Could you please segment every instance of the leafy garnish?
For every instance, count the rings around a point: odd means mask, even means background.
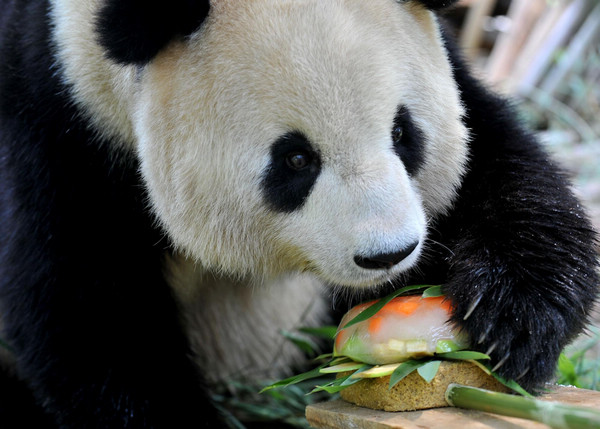
[[[526,397],[534,397],[522,387],[514,380],[508,380],[496,373],[490,370],[490,374],[497,380],[502,384],[512,390]]]
[[[359,373],[372,367],[371,365],[366,364],[362,364],[356,371],[351,374],[345,376],[339,377],[332,381],[322,386],[318,386],[310,392],[312,394],[321,391],[325,391],[328,393],[336,393],[351,385],[352,385],[360,381],[360,378],[354,378],[354,375]]]
[[[432,360],[417,368],[419,374],[427,383],[431,383],[431,382],[436,375],[439,369],[441,362],[440,360]]]
[[[444,353],[440,353],[436,354],[437,357],[442,359],[461,360],[489,360],[490,358],[489,356],[481,352],[464,350],[454,351]]]
[[[333,366],[348,362],[354,362],[351,358],[344,356],[340,356],[342,357],[336,357],[330,361],[328,365],[331,366]]]
[[[456,351],[461,350],[462,346],[452,340],[438,340],[436,344],[436,353],[444,353]]]
[[[332,339],[335,337],[337,330],[337,326],[324,326],[322,327],[304,327],[299,329],[300,332],[311,335],[321,338],[328,339]]]
[[[397,290],[385,297],[375,302],[357,315],[341,328],[344,329],[368,319],[375,315],[378,312],[388,303],[395,298],[408,292],[423,289],[429,290],[436,286],[424,285],[414,285],[410,286],[407,286]]]
[[[390,376],[389,390],[407,376],[416,370],[423,379],[429,383],[436,375],[442,360],[460,360],[470,362],[476,365],[488,374],[493,376],[506,387],[524,396],[531,397],[529,393],[513,380],[507,380],[492,371],[478,360],[488,360],[490,356],[474,351],[462,350],[445,353],[439,353],[431,357],[419,359],[412,359],[396,364],[390,364],[385,366],[396,367],[393,372],[381,371],[379,376]],[[336,393],[364,378],[374,378],[378,376],[370,375],[383,367],[353,361],[346,357],[337,357],[309,371],[277,382],[263,388],[260,393],[276,388],[286,387],[310,379],[323,377],[323,375],[336,374],[354,371],[353,373],[339,377],[323,385],[316,386],[309,394],[321,391],[325,391],[329,393]],[[368,377],[360,376],[361,372],[370,372]]]
[[[320,361],[329,359],[333,358],[333,353],[326,353],[318,356],[313,359],[315,361]],[[338,359],[342,359],[345,357],[342,357]]]
[[[415,370],[426,363],[426,361],[420,360],[416,360],[412,359],[401,363],[391,375],[390,377],[389,388],[390,389],[407,376]]]
[[[320,372],[324,374],[335,373],[345,372],[359,369],[365,366],[366,364],[352,361],[351,362],[347,362],[335,365],[328,366],[321,369]]]
[[[429,287],[423,292],[422,297],[425,298],[439,297],[444,295],[442,291],[442,286],[440,285],[436,285],[438,286],[433,286]]]
[[[323,364],[318,367],[304,373],[290,377],[267,386],[261,389],[259,393],[262,393],[269,390],[274,388],[285,387],[313,378],[322,377],[320,370],[327,365]]]
[[[350,374],[345,376],[336,378],[332,381],[324,385],[318,385],[308,394],[312,394],[317,392],[324,391],[331,394],[336,393],[344,389],[346,385],[342,386],[343,383],[350,379]]]
[[[354,377],[365,378],[377,378],[386,376],[391,375],[396,368],[401,365],[399,362],[394,364],[390,364],[376,365],[371,368],[360,373],[354,375]]]

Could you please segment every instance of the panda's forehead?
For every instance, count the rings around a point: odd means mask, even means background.
[[[268,0],[238,1],[223,0],[216,3],[200,29],[185,40],[174,41],[148,65],[142,82],[136,117],[138,144],[144,154],[156,142],[169,159],[187,159],[190,153],[200,153],[214,165],[232,165],[253,174],[254,183],[259,183],[262,172],[267,167],[271,146],[285,134],[297,132],[303,134],[323,156],[323,160],[332,159],[338,173],[346,173],[360,164],[367,165],[378,156],[393,157],[391,134],[397,109],[405,105],[416,126],[422,130],[424,163],[415,180],[425,197],[424,204],[432,213],[443,211],[451,202],[463,171],[466,157],[466,131],[461,120],[462,111],[456,86],[434,15],[417,2],[399,3],[393,0]],[[198,164],[191,159],[189,165],[179,169],[194,171]],[[197,177],[196,182],[200,184],[205,177]]]
[[[418,7],[401,6],[392,1],[363,2],[362,1],[263,1],[241,2],[216,1],[210,18],[189,47],[198,55],[198,80],[211,76],[216,107],[231,113],[233,99],[237,111],[246,111],[248,122],[262,122],[261,127],[275,134],[296,130],[304,133],[315,141],[344,141],[350,135],[360,140],[361,135],[389,134],[389,128],[398,105],[419,101],[414,96],[419,85],[415,78],[415,60],[423,55],[424,38],[434,37],[430,26],[432,19],[428,12]]]

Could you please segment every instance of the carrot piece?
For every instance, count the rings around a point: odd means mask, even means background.
[[[396,298],[389,302],[382,310],[387,313],[392,313],[407,316],[411,315],[420,306],[421,302],[421,298],[414,296],[407,297],[402,297]]]
[[[444,297],[439,297],[441,298],[441,302],[439,304],[440,308],[442,308],[448,312],[449,314],[452,310],[452,308],[450,300],[446,299],[442,298]]]
[[[340,350],[340,349],[342,345],[346,340],[347,335],[342,331],[339,331],[335,338],[335,347],[334,345],[335,350]]]
[[[371,334],[376,334],[381,329],[382,321],[384,319],[380,318],[382,317],[372,316],[369,321],[368,332]]]
[[[425,301],[432,307],[437,307],[449,312],[451,311],[451,304],[449,300],[448,300],[444,297],[432,297],[430,298],[424,298]]]

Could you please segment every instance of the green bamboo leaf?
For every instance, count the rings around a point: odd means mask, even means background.
[[[557,370],[558,369],[559,378],[557,381],[558,384],[572,385],[577,387],[581,387],[578,378],[577,372],[574,364],[572,360],[567,357],[564,353],[561,353],[559,357]]]
[[[382,298],[371,305],[361,312],[346,324],[342,327],[344,329],[368,319],[374,315],[378,312],[388,303],[393,299],[399,296],[408,292],[431,287],[427,285],[413,285],[404,287],[383,298]]]
[[[436,344],[436,353],[438,354],[457,351],[462,350],[464,347],[460,345],[452,340],[438,340]]]
[[[407,360],[399,365],[390,376],[389,389],[391,389],[400,381],[408,375],[422,366],[429,361],[413,360]]]
[[[491,370],[486,366],[482,363],[476,360],[466,360],[466,362],[469,362],[477,366],[485,373],[491,376],[492,374]]]
[[[439,369],[441,362],[440,360],[432,360],[417,368],[417,371],[422,378],[428,383],[430,383],[436,375]]]
[[[345,356],[341,356],[343,357],[339,357],[332,360],[327,364],[330,366],[332,366],[344,363],[350,362],[354,362],[353,360]]]
[[[315,336],[321,338],[330,339],[334,338],[337,331],[337,326],[331,326],[313,327],[304,327],[299,329],[299,331],[306,334]]]
[[[321,391],[325,391],[331,394],[336,393],[356,383],[362,379],[358,378],[354,378],[355,375],[372,368],[372,365],[366,364],[360,364],[362,365],[353,372],[353,373],[346,376],[340,377],[324,385],[320,386],[316,386],[309,394],[315,393]]]
[[[424,298],[437,297],[444,296],[441,285],[436,285],[438,286],[432,286],[428,288],[423,292],[422,297]]]
[[[326,354],[322,354],[312,359],[315,361],[322,360],[331,360],[329,359],[333,358],[333,353],[324,353]]]
[[[339,364],[328,366],[321,369],[320,372],[324,374],[344,372],[356,370],[362,368],[366,364],[355,362],[348,362]]]
[[[534,397],[522,387],[515,381],[506,379],[495,372],[490,371],[491,375],[501,383],[510,389],[524,396],[530,398]]]
[[[309,393],[309,394],[313,394],[322,391],[324,391],[330,394],[338,393],[339,392],[347,387],[348,386],[336,385],[338,384],[331,386],[327,385],[323,386],[318,386],[310,392]]]
[[[346,387],[341,385],[350,378],[351,374],[346,376],[338,378],[334,380],[323,385],[319,385],[314,388],[309,394],[318,393],[316,392],[324,391],[331,394],[336,393],[342,390]]]
[[[350,375],[350,377],[344,382],[341,384],[346,386],[354,384],[362,379],[359,375],[361,373],[369,370],[373,368],[373,365],[368,364],[364,364],[361,368],[358,369]]]
[[[368,369],[363,371],[355,377],[366,378],[373,378],[384,377],[392,374],[402,363],[397,363],[393,364],[375,365]]]
[[[314,369],[298,375],[293,376],[264,387],[259,393],[262,393],[266,391],[274,388],[285,387],[310,379],[315,378],[323,376],[320,371],[325,365],[321,365]]]
[[[463,360],[489,360],[490,358],[489,356],[483,353],[478,352],[474,351],[462,350],[460,351],[456,351],[441,353],[436,354],[436,356],[442,359]]]
[[[309,355],[315,355],[319,347],[314,341],[307,337],[291,332],[283,330],[280,330],[281,335],[294,344],[302,351]]]

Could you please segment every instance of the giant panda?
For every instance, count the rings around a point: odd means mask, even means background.
[[[473,348],[490,354],[494,368],[533,390],[551,378],[560,349],[583,329],[598,289],[593,231],[564,174],[520,124],[509,104],[475,80],[435,14],[453,0],[150,0],[2,0],[0,19],[0,290],[1,338],[11,352],[0,379],[0,420],[6,428],[15,417],[20,427],[103,428],[156,428],[219,427],[223,424],[209,392],[226,377],[268,367],[272,376],[283,374],[303,356],[282,344],[279,330],[328,322],[351,299],[415,283],[440,284],[453,307],[452,321],[470,337]]]

